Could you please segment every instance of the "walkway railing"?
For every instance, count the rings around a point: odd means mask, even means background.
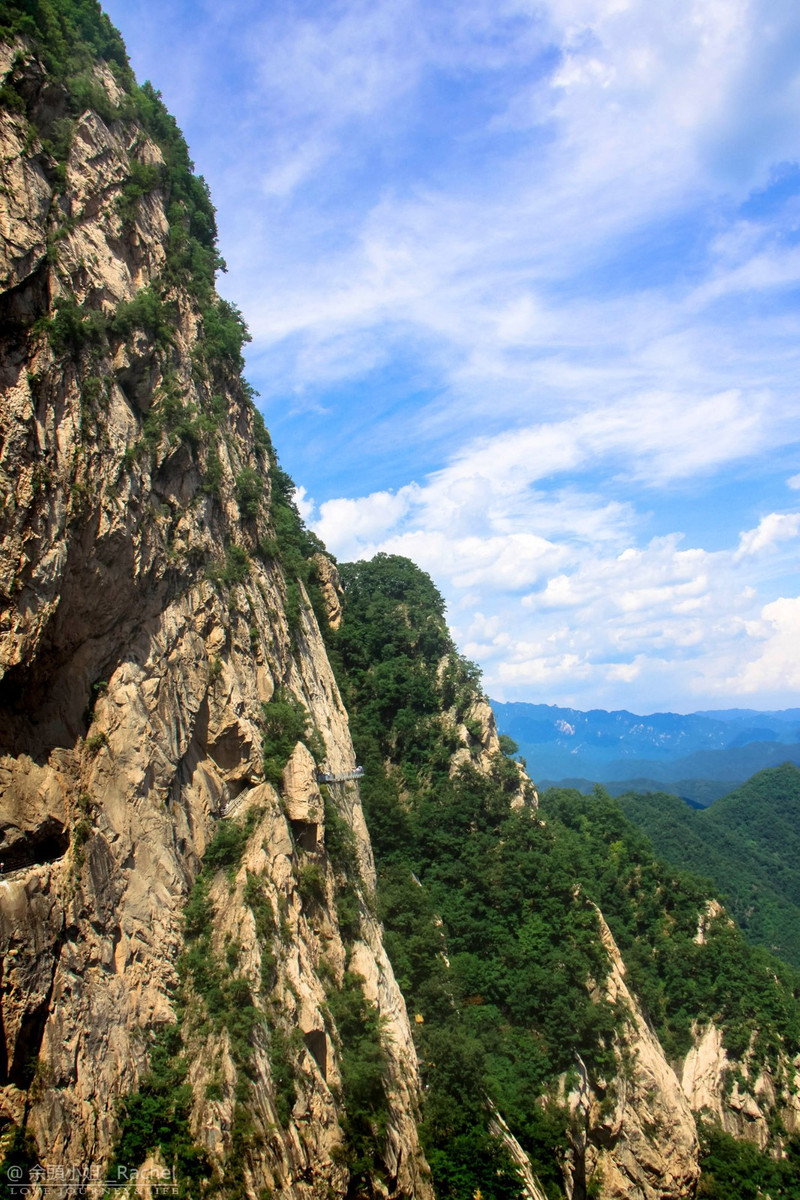
[[[248,797],[249,791],[245,790],[225,805],[220,814],[223,818],[227,818],[237,811]]]
[[[363,777],[365,772],[363,767],[358,766],[352,770],[335,774],[330,772],[316,771],[316,779],[318,783],[332,784],[359,779]],[[224,818],[230,817],[238,810],[248,797],[250,791],[246,789],[224,806],[220,812],[220,816]]]
[[[318,771],[316,775],[317,781],[321,783],[335,783],[358,779],[364,776],[364,767],[358,766],[350,771],[336,774],[328,772]]]

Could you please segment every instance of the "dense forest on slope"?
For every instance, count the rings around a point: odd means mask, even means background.
[[[670,786],[674,794],[692,807],[699,808],[708,806],[731,790],[732,782],[697,778],[678,780],[668,785],[660,781],[641,776],[625,780],[607,781],[600,781],[579,776],[570,776],[560,779],[551,779],[543,775],[536,778],[537,786],[544,790],[550,787],[556,787],[579,790],[585,794],[591,793],[598,782],[602,782],[602,786],[610,795],[618,797],[627,793],[643,794],[650,793],[662,794],[666,785]]]
[[[619,804],[599,789],[591,797],[556,788],[543,797],[538,814],[529,802],[510,808],[520,777],[508,754],[499,753],[485,775],[466,762],[452,769],[456,726],[469,723],[479,693],[476,669],[458,656],[445,629],[441,597],[427,577],[407,560],[381,554],[371,562],[344,565],[345,620],[335,644],[358,751],[367,769],[362,791],[379,869],[379,904],[392,960],[411,1008],[428,1090],[425,1123],[428,1153],[439,1194],[456,1197],[478,1188],[488,1198],[514,1189],[507,1171],[487,1170],[487,1097],[496,1105],[530,1155],[550,1195],[560,1195],[559,1161],[566,1149],[566,1114],[555,1102],[558,1076],[583,1061],[597,1082],[613,1068],[612,1048],[621,1013],[591,994],[587,980],[601,981],[607,966],[599,953],[592,901],[600,907],[624,955],[630,982],[670,1054],[678,1060],[691,1046],[693,1022],[716,1021],[732,1056],[745,1054],[756,1029],[755,1053],[777,1064],[782,1052],[800,1052],[800,1015],[796,976],[749,945],[728,919],[710,921],[706,937],[696,937],[710,896],[708,884],[657,861],[649,841],[626,819]],[[786,1165],[780,1189],[800,1186],[800,1175]]]
[[[519,1136],[554,1196],[561,1194],[554,1147],[565,1144],[565,1117],[536,1102],[552,1078],[572,1068],[578,1053],[597,1075],[607,1070],[616,1017],[611,1007],[592,1004],[584,983],[589,975],[600,979],[606,970],[594,910],[575,893],[571,866],[527,805],[512,811],[509,802],[521,784],[516,766],[500,753],[489,776],[465,762],[451,778],[451,758],[459,744],[455,724],[470,723],[477,682],[475,668],[457,655],[444,624],[442,599],[429,578],[407,560],[379,555],[373,562],[342,567],[347,614],[336,643],[357,752],[366,769],[362,794],[379,870],[379,900],[390,956],[412,1013],[427,1090],[424,1143],[439,1195],[456,1197],[478,1189],[488,1198],[516,1194],[519,1180],[487,1131],[487,1093]]]
[[[792,1054],[800,1050],[800,1011],[797,1004],[800,976],[765,952],[747,945],[740,930],[729,920],[711,921],[703,943],[697,941],[698,922],[711,894],[708,881],[659,861],[649,840],[627,820],[620,805],[599,787],[592,796],[552,788],[541,798],[540,810],[567,847],[577,876],[603,912],[622,951],[631,982],[671,1059],[680,1059],[690,1047],[692,1022],[712,1019],[725,1030],[725,1044],[736,1058],[747,1050],[753,1030],[757,1030],[758,1054],[773,1058],[784,1045]]]
[[[659,856],[713,881],[749,941],[765,946],[787,962],[800,966],[800,769],[787,762],[782,766],[762,771],[736,790],[701,811],[693,811],[676,797],[665,794],[624,794],[619,803],[628,818],[649,836]]]

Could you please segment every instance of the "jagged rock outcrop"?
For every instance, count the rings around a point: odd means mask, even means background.
[[[680,1065],[681,1085],[693,1112],[715,1122],[733,1137],[751,1142],[761,1150],[781,1154],[786,1136],[800,1132],[800,1062],[789,1057],[785,1050],[765,1057],[758,1047],[758,1030],[754,1028],[745,1052],[737,1057],[726,1048],[724,1032],[714,1020],[693,1023],[692,1032],[693,1045]],[[710,900],[700,917],[696,941],[701,944],[705,942],[713,925],[718,922],[731,927],[731,919],[719,901]]]
[[[164,170],[165,153],[136,117],[117,74],[98,62],[90,80],[104,102],[74,114],[62,83],[49,77],[30,43],[0,46],[0,75],[21,101],[0,114],[0,277],[3,287],[0,573],[5,588],[0,625],[0,860],[1,949],[0,1120],[7,1133],[24,1125],[42,1165],[105,1169],[120,1127],[118,1103],[141,1086],[153,1038],[175,1020],[175,991],[181,978],[185,1004],[203,1007],[182,965],[185,904],[208,846],[225,820],[242,826],[244,844],[235,866],[210,878],[206,901],[213,913],[209,965],[229,976],[256,1011],[246,1072],[227,1031],[198,1019],[182,1049],[192,1090],[191,1133],[223,1180],[237,1166],[246,1195],[345,1195],[350,1177],[339,1035],[327,1001],[349,971],[379,1015],[385,1065],[386,1133],[375,1133],[382,1194],[427,1197],[431,1192],[417,1134],[419,1076],[407,1016],[371,905],[375,868],[355,782],[331,802],[355,846],[355,865],[334,864],[327,851],[324,807],[309,751],[300,739],[279,783],[264,778],[264,705],[279,694],[302,706],[334,772],[355,766],[348,721],[303,582],[284,569],[275,524],[277,466],[237,370],[236,317],[210,293],[199,297],[175,265],[176,237],[193,237],[192,216]],[[320,557],[317,573],[332,624],[340,619],[335,568]],[[338,884],[345,876],[357,904],[346,939],[337,917]],[[57,120],[66,144],[61,164],[39,136]],[[277,1036],[291,1043],[283,1079],[276,1074]],[[237,1144],[237,1106],[245,1096],[248,1136]]]
[[[583,1196],[592,1179],[605,1200],[626,1200],[632,1195],[647,1200],[675,1200],[693,1196],[698,1176],[698,1140],[693,1114],[658,1040],[644,1018],[625,981],[626,969],[607,923],[598,912],[602,940],[609,957],[610,971],[601,989],[606,999],[620,1007],[622,1016],[615,1052],[619,1070],[614,1078],[607,1080],[603,1094],[592,1087],[584,1070],[578,1069],[578,1084],[565,1096],[571,1113],[570,1138],[573,1149],[565,1164],[568,1197]]]
[[[328,623],[333,630],[338,630],[341,625],[342,617],[342,600],[343,592],[339,574],[335,566],[326,555],[319,553],[314,556],[320,589],[326,606],[326,614]]]
[[[471,765],[485,774],[491,773],[497,755],[502,751],[495,718],[489,701],[482,695],[476,695],[471,700],[462,720],[459,720],[455,709],[447,711],[443,717],[445,726],[453,728],[460,744],[451,757],[450,774],[455,775],[462,766]],[[530,804],[536,805],[538,798],[534,786],[521,763],[515,763],[519,781],[510,800],[511,807],[518,808]]]
[[[529,1158],[499,1112],[492,1106],[489,1124],[489,1131],[502,1145],[506,1151],[517,1173],[520,1182],[522,1194],[528,1200],[546,1200],[546,1197],[532,1169]]]

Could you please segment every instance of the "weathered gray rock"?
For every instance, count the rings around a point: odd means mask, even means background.
[[[766,1063],[754,1052],[755,1034],[743,1059],[735,1059],[726,1051],[722,1030],[712,1021],[704,1024],[695,1023],[692,1030],[694,1044],[682,1063],[681,1085],[693,1112],[713,1121],[734,1137],[752,1142],[760,1149],[775,1153],[781,1153],[783,1138],[774,1134],[775,1116],[779,1117],[783,1127],[790,1136],[800,1130],[800,1066],[783,1053],[774,1064]]]
[[[646,1200],[679,1200],[693,1196],[698,1178],[698,1143],[695,1123],[687,1101],[657,1039],[644,1018],[625,981],[626,970],[613,937],[602,915],[598,913],[603,944],[609,956],[610,972],[600,990],[607,1000],[620,1006],[625,1015],[615,1049],[619,1070],[599,1096],[582,1072],[578,1086],[566,1097],[572,1114],[571,1135],[573,1151],[567,1164],[568,1196],[582,1195],[586,1184],[594,1179],[604,1200],[629,1200],[632,1196]]]

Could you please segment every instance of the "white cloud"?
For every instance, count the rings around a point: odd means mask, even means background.
[[[293,498],[301,517],[305,523],[312,519],[315,509],[314,501],[308,494],[305,487],[301,486],[294,490]]]
[[[457,589],[487,586],[500,590],[515,591],[530,586],[569,557],[568,550],[534,534],[510,534],[503,537],[453,537],[444,532],[424,532],[418,530],[390,538],[381,545],[389,552],[401,554],[411,558],[437,577],[447,576]]]
[[[379,194],[368,188],[345,215],[337,208],[328,219],[343,222],[335,253],[319,256],[310,237],[305,269],[298,274],[293,256],[288,280],[278,254],[280,315],[264,310],[263,263],[251,261],[254,280],[246,305],[258,336],[274,338],[313,328],[317,336],[334,336],[343,323],[369,326],[386,319],[407,321],[454,339],[462,355],[489,343],[489,338],[522,345],[569,330],[572,306],[558,315],[535,288],[584,268],[611,239],[622,235],[701,189],[718,187],[704,152],[718,138],[729,139],[728,108],[739,111],[748,65],[774,53],[756,5],[687,0],[668,10],[639,1],[618,8],[552,3],[534,11],[521,4],[423,6],[410,3],[343,4],[298,21],[270,15],[250,51],[264,56],[253,84],[260,92],[278,162],[270,153],[269,186],[280,193],[293,181],[310,182],[308,163],[316,164],[316,182],[331,174],[331,159],[342,153],[348,163],[357,146],[371,152],[373,136],[366,127],[380,121],[382,140],[405,139],[420,114],[418,92],[433,75],[470,81],[479,90],[482,75],[503,71],[492,84],[508,112],[525,109],[527,120],[512,122],[517,134],[503,159],[493,158],[489,176],[462,172],[441,182],[389,173],[391,185]],[[551,46],[562,51],[550,75],[540,67],[532,85],[530,65]],[[466,136],[479,136],[498,116],[478,109]],[[791,90],[781,100],[788,114],[800,108]],[[544,128],[550,132],[544,142],[528,133]],[[304,204],[291,224],[309,219]],[[281,240],[269,239],[270,250],[280,252]],[[287,138],[286,117],[296,126]],[[319,234],[317,210],[311,235]]]
[[[755,247],[751,255],[727,268],[723,268],[698,288],[687,300],[687,308],[702,308],[719,299],[737,292],[747,293],[782,288],[796,288],[800,275],[800,250],[783,247],[768,247],[765,251]]]
[[[324,143],[319,138],[309,139],[298,149],[289,145],[276,159],[261,177],[260,186],[265,196],[269,198],[288,198],[301,184],[305,182],[320,165],[327,155]]]
[[[761,519],[758,526],[741,534],[737,557],[756,554],[762,551],[773,548],[779,542],[796,538],[800,535],[800,512],[782,514],[772,513]]]
[[[792,598],[781,597],[763,607],[760,620],[748,625],[748,634],[757,644],[756,654],[741,665],[738,670],[724,681],[723,688],[731,694],[768,696],[797,692],[800,685],[800,596]]]
[[[315,531],[322,539],[340,558],[361,557],[365,547],[369,547],[385,538],[398,524],[408,512],[417,490],[413,484],[394,493],[386,491],[378,492],[361,499],[340,498],[324,502],[320,507],[320,516],[315,526]]]
[[[749,530],[752,511],[768,511],[753,488],[772,471],[800,491],[784,453],[798,441],[800,326],[792,295],[800,275],[797,197],[757,195],[777,179],[776,164],[800,162],[800,9],[790,0],[572,0],[440,0],[338,0],[334,5],[203,6],[204,19],[177,38],[178,0],[111,1],[108,8],[151,58],[142,71],[162,83],[213,190],[230,270],[224,289],[243,307],[254,335],[251,363],[284,460],[300,481],[297,504],[335,553],[347,559],[384,549],[409,554],[429,570],[446,593],[457,634],[488,665],[490,686],[537,698],[649,705],[745,687],[756,697],[793,679],[794,600],[775,600],[768,573],[784,566],[800,531],[800,515],[771,513]],[[742,499],[715,510],[714,550],[686,524],[709,503],[706,482],[723,480],[735,465]],[[325,471],[353,459],[352,484],[334,487]],[[373,490],[359,496],[362,469]]]
[[[764,606],[758,595],[760,550],[800,532],[800,514],[773,514],[728,550],[711,551],[689,545],[676,533],[638,545],[631,529],[610,513],[598,538],[584,526],[586,497],[572,496],[573,506],[561,505],[557,533],[549,537],[518,531],[522,525],[540,529],[548,514],[548,496],[519,486],[513,463],[505,492],[501,475],[484,475],[477,484],[465,471],[468,454],[451,467],[398,496],[381,494],[329,506],[349,550],[368,557],[380,550],[407,555],[431,573],[446,596],[456,638],[466,654],[483,663],[489,692],[502,698],[524,697],[587,706],[624,704],[638,711],[661,707],[690,707],[686,697],[709,700],[725,690],[734,699],[741,691],[771,703],[795,676],[797,654],[791,645],[794,608]],[[457,519],[482,493],[486,507],[480,536],[463,531]],[[458,496],[455,515],[439,511],[449,483],[476,489],[473,497]]]
[[[686,691],[694,678],[706,678],[712,658],[724,665],[731,648],[750,638],[746,624],[759,612],[757,597],[735,551],[711,553],[698,547],[684,547],[679,534],[654,538],[642,547],[625,540],[631,533],[612,511],[597,537],[585,526],[586,497],[573,497],[573,509],[563,502],[558,512],[558,532],[550,537],[519,531],[521,525],[539,529],[548,515],[548,497],[513,486],[504,492],[484,475],[474,493],[484,497],[486,511],[480,535],[467,533],[448,513],[442,521],[439,500],[444,494],[444,471],[425,484],[405,489],[401,495],[381,493],[358,500],[340,500],[323,506],[323,518],[315,527],[337,554],[370,556],[379,550],[408,556],[433,575],[446,596],[456,635],[465,652],[483,662],[490,691],[516,695],[541,694],[542,680],[550,680],[545,698],[568,700],[582,692],[598,704],[623,688],[652,687],[654,673],[667,695]],[[465,458],[458,463],[456,481],[466,487],[475,481],[463,475]],[[470,507],[461,495],[456,517]]]

